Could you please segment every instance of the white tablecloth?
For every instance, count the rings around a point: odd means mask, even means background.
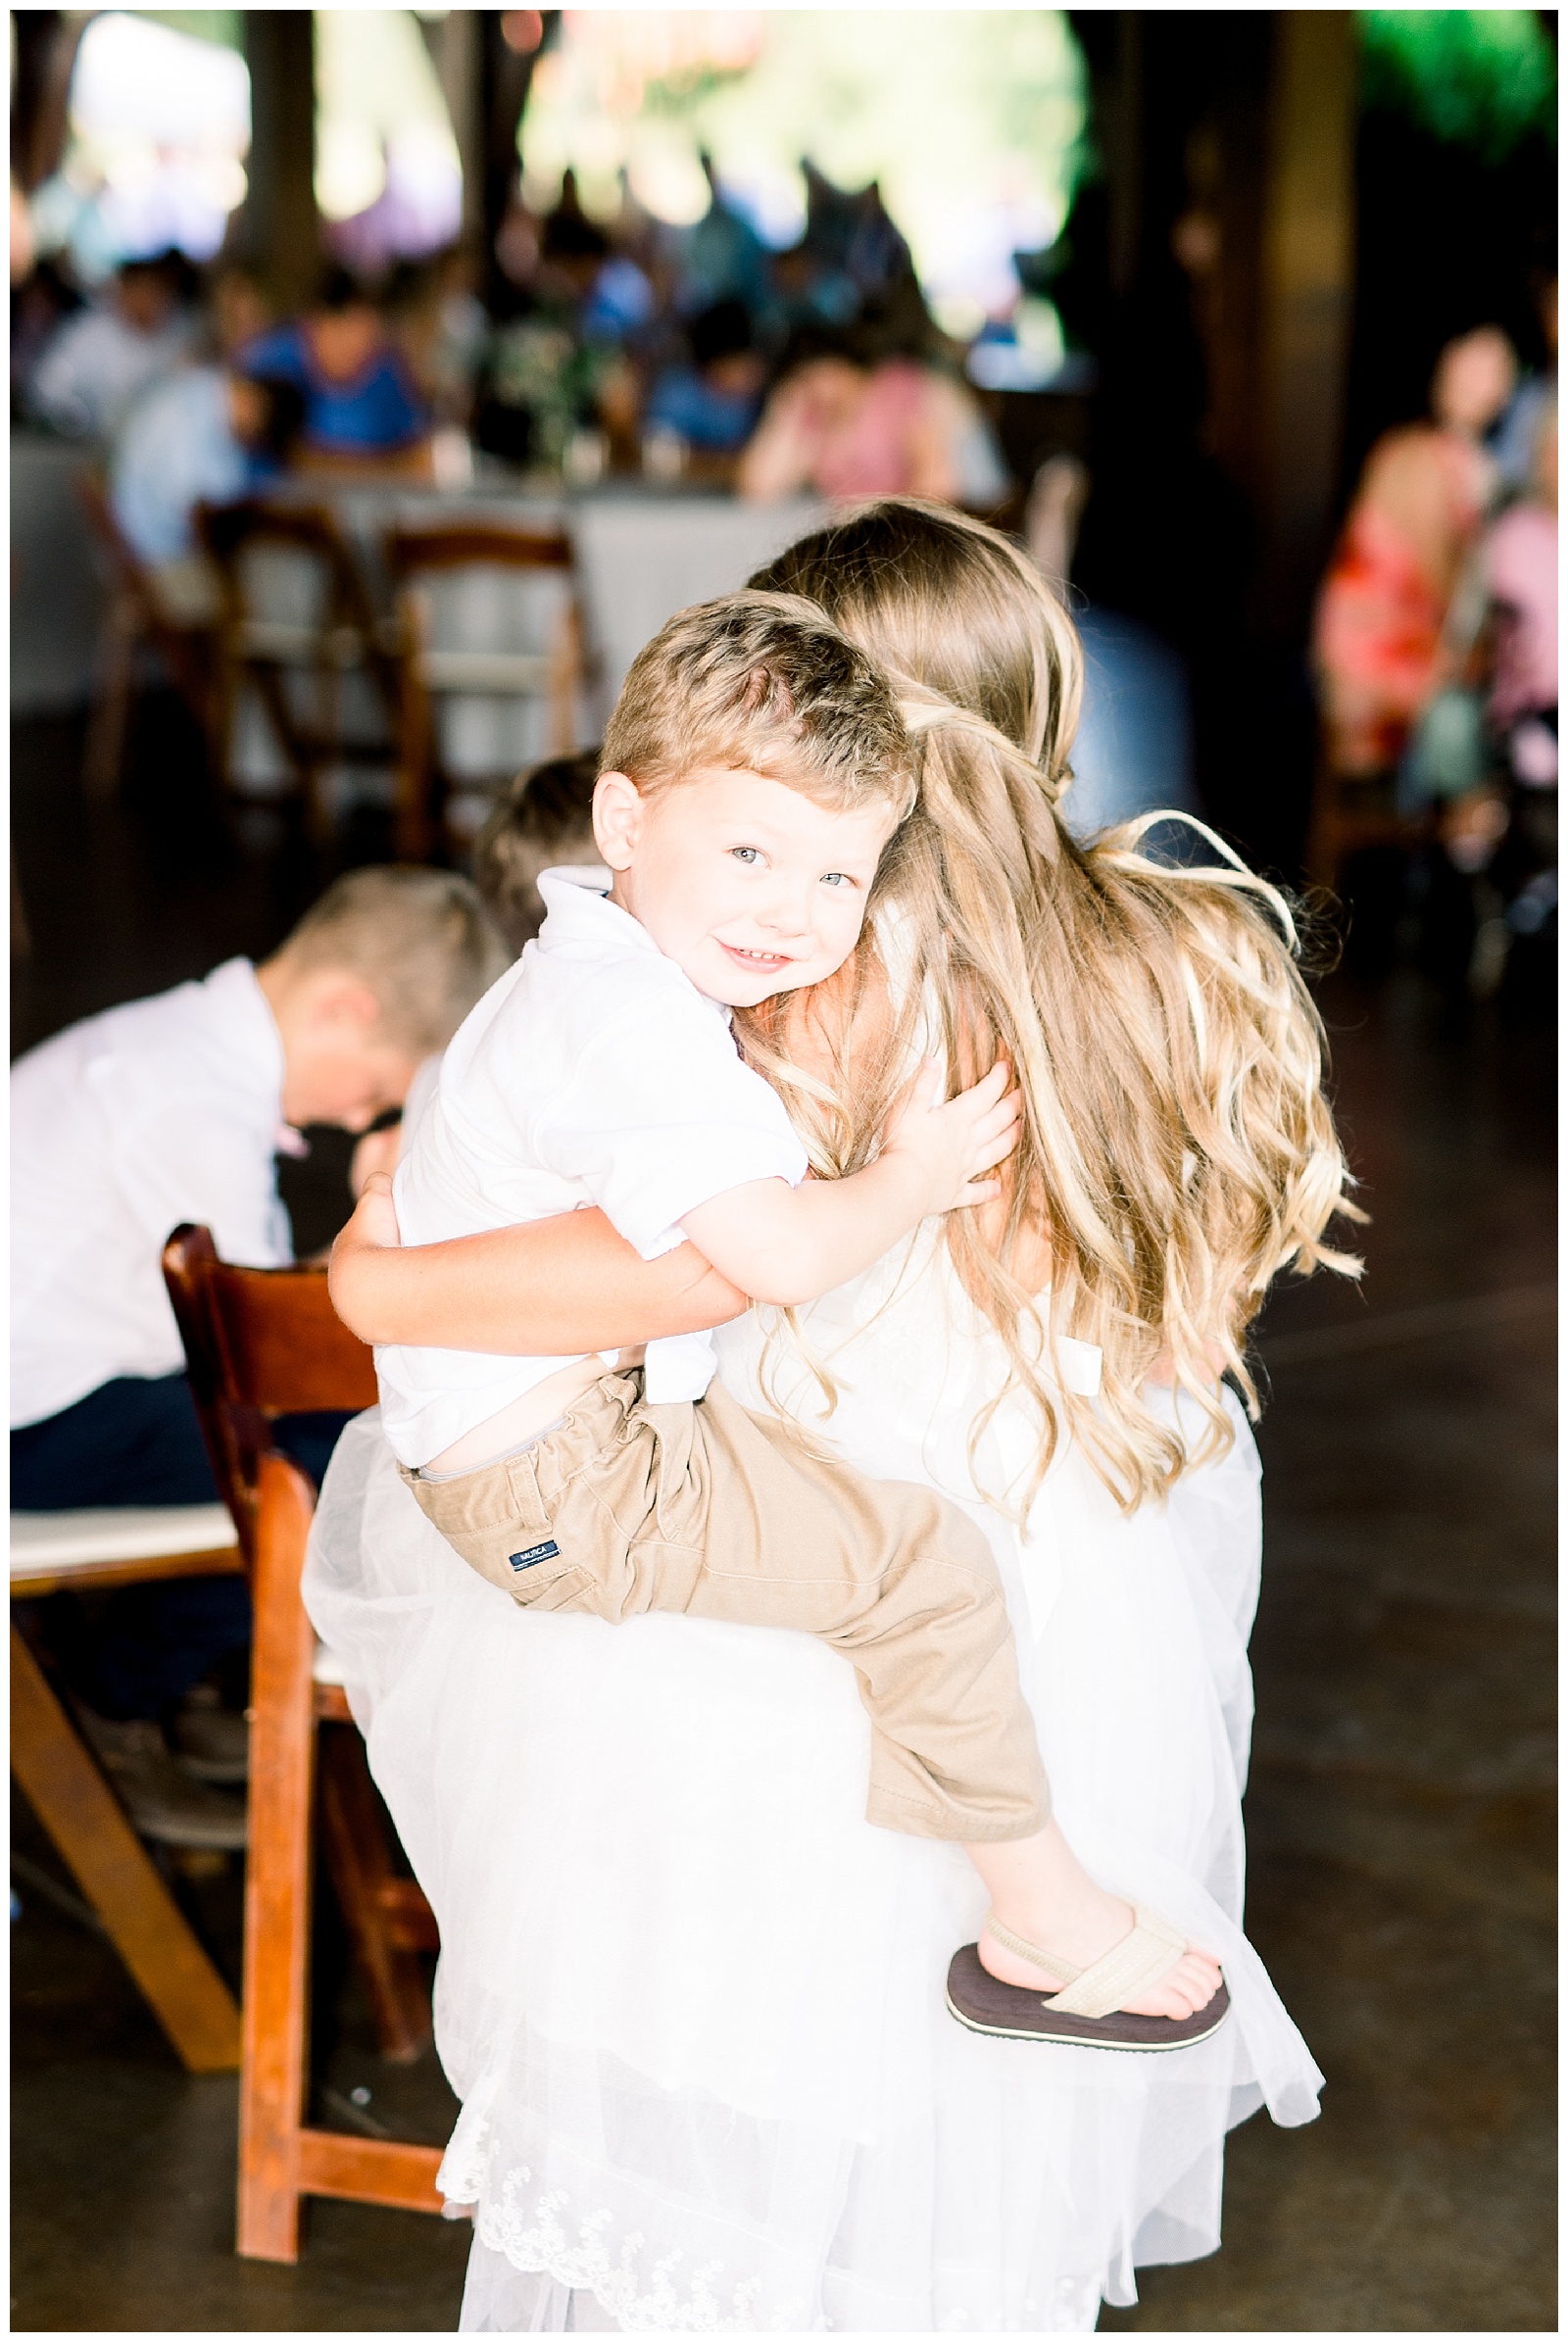
[[[670,616],[687,606],[742,588],[750,575],[829,515],[826,506],[803,499],[766,507],[718,498],[679,500],[605,495],[575,504],[569,518],[608,709],[635,655]]]
[[[107,598],[105,578],[74,482],[101,457],[96,447],[48,439],[40,434],[12,433],[10,456],[10,548],[11,556],[10,706],[17,716],[62,712],[86,704],[92,697]]]
[[[675,610],[743,587],[749,575],[828,515],[828,507],[812,499],[793,499],[771,506],[749,505],[729,497],[611,488],[553,498],[480,486],[461,492],[344,485],[301,478],[288,484],[289,495],[331,504],[358,555],[374,598],[383,607],[389,592],[379,550],[388,528],[474,520],[501,522],[524,529],[564,525],[573,542],[596,673],[591,737],[596,736],[637,652]]]

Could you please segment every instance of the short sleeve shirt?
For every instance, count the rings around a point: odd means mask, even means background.
[[[396,350],[389,344],[373,354],[359,375],[339,382],[323,374],[314,360],[307,330],[298,322],[273,328],[248,345],[239,359],[244,371],[256,377],[274,377],[291,381],[303,392],[306,404],[305,438],[312,447],[326,453],[370,454],[401,449],[420,439],[429,420]]]
[[[114,456],[111,498],[122,531],[145,562],[155,565],[187,556],[194,547],[192,517],[197,501],[227,502],[242,495],[251,477],[250,459],[231,428],[225,376],[218,366],[183,369],[149,390],[130,414]]]
[[[539,936],[472,1012],[445,1054],[436,1095],[420,1116],[396,1176],[395,1198],[405,1243],[428,1243],[595,1204],[645,1259],[680,1244],[684,1216],[720,1194],[764,1178],[799,1184],[808,1164],[777,1094],[740,1059],[725,1009],[702,995],[636,921],[606,898],[607,873],[555,871],[539,882],[548,916]],[[569,1360],[406,1348],[377,1350],[385,1429],[397,1453],[412,1466],[428,1461]],[[646,1366],[647,1394],[656,1401],[701,1396],[713,1373],[714,1351],[707,1335],[651,1342]]]

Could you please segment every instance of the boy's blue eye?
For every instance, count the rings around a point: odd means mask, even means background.
[[[733,856],[748,865],[754,863],[760,859],[760,851],[750,847],[742,847],[731,850]]]
[[[831,872],[824,875],[821,883],[832,886],[853,885],[857,882],[848,874],[839,872]]]

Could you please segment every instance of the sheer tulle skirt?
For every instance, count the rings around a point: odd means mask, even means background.
[[[400,1483],[372,1415],[349,1429],[327,1477],[306,1580],[312,1617],[343,1662],[372,1766],[441,1927],[436,2040],[463,2109],[441,2173],[449,2201],[474,2206],[475,2243],[463,2323],[473,2330],[585,2330],[602,2313],[629,2331],[1088,2331],[1102,2300],[1132,2301],[1136,2264],[1193,2258],[1217,2246],[1224,2133],[1262,2104],[1283,2123],[1311,2119],[1321,2077],[1240,1928],[1245,1866],[1240,1802],[1251,1712],[1246,1650],[1259,1565],[1256,1454],[1238,1409],[1232,1452],[1128,1521],[1074,1453],[1058,1459],[1020,1537],[975,1499],[966,1441],[993,1346],[928,1266],[910,1294],[868,1312],[864,1291],[812,1313],[844,1390],[830,1435],[862,1469],[943,1485],[986,1523],[1004,1570],[1060,1824],[1083,1860],[1106,1884],[1157,1906],[1223,1960],[1233,2018],[1208,2043],[1158,2059],[989,2040],[957,2026],[942,2000],[947,1961],[983,1919],[984,1891],[957,1848],[873,1830],[862,1818],[869,1733],[849,1667],[808,1637],[655,1616],[623,1626],[519,1610],[451,1554]],[[755,1342],[730,1342],[725,1380],[755,1404]],[[978,1459],[982,1478],[1008,1470],[1004,1421]],[[804,1375],[788,1398],[809,1412]]]

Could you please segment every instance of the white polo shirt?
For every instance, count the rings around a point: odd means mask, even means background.
[[[759,1179],[803,1180],[808,1160],[777,1095],[739,1058],[726,1009],[704,997],[635,919],[606,899],[606,870],[550,871],[539,881],[548,915],[538,937],[475,1007],[445,1052],[436,1095],[420,1114],[395,1177],[394,1195],[404,1244],[429,1243],[597,1204],[644,1258],[654,1258],[683,1242],[682,1217],[718,1195]],[[571,1360],[390,1346],[376,1351],[385,1432],[398,1456],[411,1467],[424,1464]],[[707,1334],[656,1340],[647,1346],[646,1392],[655,1401],[701,1397],[715,1368],[714,1348]]]
[[[250,961],[236,957],[204,979],[83,1020],[27,1053],[12,1068],[11,1423],[23,1427],[59,1412],[113,1378],[166,1376],[183,1368],[184,1354],[160,1269],[163,1244],[183,1220],[210,1226],[220,1256],[245,1265],[283,1266],[293,1254],[288,1219],[275,1189],[274,1147],[281,1118],[284,1060],[278,1029]]]

